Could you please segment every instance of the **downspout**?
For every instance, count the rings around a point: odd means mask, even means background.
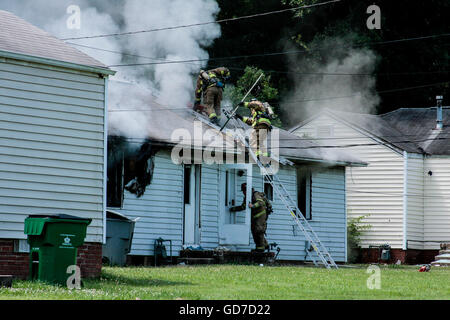
[[[407,221],[408,199],[408,154],[405,150],[403,153],[404,163],[404,169],[403,190],[403,243],[402,248],[403,250],[407,250]]]
[[[346,167],[344,167],[344,212],[345,226],[344,235],[345,239],[344,242],[345,248],[344,252],[345,256],[345,263],[348,263],[348,234],[347,236],[348,224],[347,205],[347,193],[346,174]]]
[[[108,132],[107,134],[108,128],[108,105],[107,101],[108,85],[108,77],[105,77],[104,80],[104,146],[103,179],[103,244],[106,244],[106,218],[107,196],[107,161],[108,155],[107,144]]]

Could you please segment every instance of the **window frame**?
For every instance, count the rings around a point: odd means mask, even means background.
[[[312,170],[309,168],[297,168],[297,206],[306,220],[312,220],[313,217],[312,212]],[[301,203],[304,202],[304,205]]]

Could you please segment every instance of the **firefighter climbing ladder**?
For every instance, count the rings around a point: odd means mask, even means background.
[[[231,135],[245,146],[250,156],[260,169],[261,173],[271,185],[276,195],[280,198],[300,230],[304,235],[310,246],[316,253],[321,263],[328,269],[338,267],[328,251],[310,225],[297,206],[295,202],[291,197],[279,178],[273,171],[271,166],[266,166],[262,164],[250,146],[244,134],[245,129],[234,117],[234,116],[238,108],[237,106],[232,112],[224,112],[228,118],[223,126],[220,128],[208,121],[207,124],[216,128],[221,132],[226,126],[230,120],[234,120],[235,124],[234,128],[239,130],[232,130]],[[310,248],[306,248],[306,252],[316,266],[318,266],[318,262],[316,258],[311,252]],[[241,101],[243,102],[263,76],[262,73]],[[281,158],[275,160],[281,163],[293,165],[289,160]],[[197,112],[193,111],[194,116],[203,122],[207,122]],[[227,131],[228,136],[230,131]]]
[[[312,249],[307,248],[306,252],[316,266],[318,266],[318,260],[328,269],[338,267],[328,251],[303,215],[277,175],[273,171],[271,167],[264,166],[259,160],[250,146],[244,134],[245,130],[236,119],[232,119],[235,123],[235,129],[244,129],[242,130],[227,130],[225,134],[231,135],[245,146],[249,153],[249,155],[261,170],[261,174],[265,177],[267,182],[271,184],[275,193],[281,200],[300,230],[304,235],[309,244]],[[200,121],[219,130],[224,129],[218,126],[213,124],[195,111],[191,113]],[[283,164],[293,165],[293,163],[286,159],[281,158],[276,160]],[[230,120],[231,113],[224,112]],[[317,257],[312,254],[312,250],[316,251]]]
[[[260,162],[244,136],[239,130],[235,130],[234,136],[245,145],[248,150],[250,156],[260,169],[261,173],[272,186],[275,193],[282,201],[292,217],[296,224],[302,232],[322,263],[327,269],[334,268],[338,268],[335,262],[328,251],[312,228],[295,203],[282,183],[280,179],[273,171],[271,166],[266,166]],[[316,258],[307,247],[307,253],[317,267],[318,264]]]

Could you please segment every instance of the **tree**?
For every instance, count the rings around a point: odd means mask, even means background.
[[[278,100],[278,90],[271,85],[271,76],[266,74],[259,68],[252,66],[247,66],[244,71],[244,74],[237,80],[236,85],[225,89],[225,94],[224,92],[225,99],[229,99],[235,107],[252,87],[261,74],[264,74],[258,83],[246,98],[245,100],[249,101],[254,98],[264,102],[268,102],[272,107],[276,116],[272,123],[274,126],[281,127],[282,124],[277,115],[278,108],[271,104]],[[242,107],[237,110],[241,114],[248,114],[248,110]]]

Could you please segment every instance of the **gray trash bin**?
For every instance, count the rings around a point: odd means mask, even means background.
[[[124,266],[126,263],[126,255],[130,252],[134,230],[136,220],[132,220],[121,214],[120,213],[108,210],[107,212],[106,231],[106,244],[104,244],[102,254],[104,262],[113,265]]]

